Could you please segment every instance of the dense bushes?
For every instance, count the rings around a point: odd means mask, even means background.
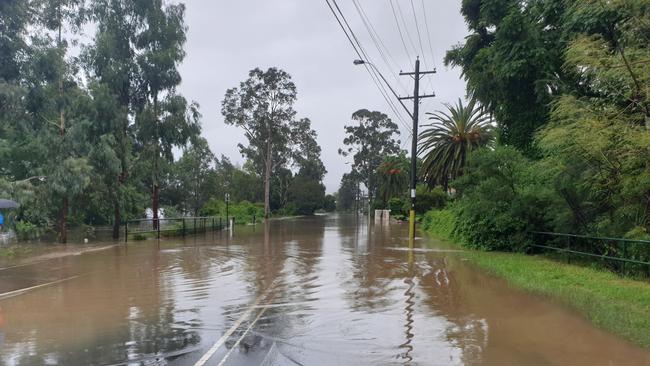
[[[460,197],[453,209],[457,217],[455,232],[469,246],[489,250],[520,250],[529,242],[528,231],[549,229],[554,217],[558,217],[558,206],[555,201],[556,196],[553,192],[551,178],[554,171],[526,158],[515,148],[501,146],[493,150],[487,149],[480,150],[472,156],[466,174],[453,183]]]
[[[230,203],[228,207],[228,213],[229,217],[235,217],[236,223],[239,224],[243,224],[253,222],[253,218],[254,216],[258,222],[264,217],[264,208],[262,203],[254,204],[247,201],[242,201],[237,203]],[[212,216],[219,216],[226,217],[226,206],[225,202],[211,198],[201,211],[201,215]]]
[[[36,239],[43,233],[43,229],[36,225],[29,222],[23,221],[15,221],[15,229],[18,239],[23,240],[31,240]]]
[[[553,188],[553,178],[557,169],[550,166],[544,161],[531,161],[514,148],[500,146],[494,149],[482,149],[471,155],[466,174],[453,182],[457,198],[447,209],[429,211],[423,218],[423,226],[425,230],[444,237],[454,236],[467,246],[487,250],[519,251],[524,249],[531,239],[528,232],[539,230],[554,230],[557,219],[566,219],[567,210]],[[445,200],[440,200],[437,207],[443,207]]]
[[[446,205],[449,195],[439,186],[430,189],[425,185],[418,185],[416,191],[416,197],[415,208],[416,214],[421,215],[432,209],[438,209],[442,208]],[[409,208],[411,203],[407,203],[406,209],[407,213]]]
[[[455,215],[453,211],[449,209],[435,210],[428,211],[422,218],[422,229],[427,232],[444,239],[448,239],[452,237],[455,225]]]
[[[472,154],[466,174],[452,183],[457,192],[455,201],[444,210],[428,212],[423,219],[423,229],[446,238],[451,234],[466,246],[485,250],[524,251],[532,240],[531,231],[546,231],[619,237],[646,238],[647,233],[618,213],[608,214],[594,202],[593,196],[581,191],[583,186],[570,187],[571,182],[580,182],[575,175],[567,175],[569,165],[549,155],[537,161],[524,157],[520,151],[511,147],[500,146],[493,149],[484,149]],[[616,228],[603,232],[603,220],[614,223],[623,220]],[[632,251],[628,254],[638,258],[647,258],[647,250]],[[619,206],[626,202],[621,200]]]

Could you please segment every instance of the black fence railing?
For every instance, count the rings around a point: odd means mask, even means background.
[[[227,228],[227,223],[225,218],[212,216],[204,217],[159,218],[155,219],[150,218],[129,220],[124,223],[124,239],[127,243],[129,236],[142,238],[152,234],[159,239],[161,235],[174,235],[183,236],[202,232],[223,230]]]
[[[618,272],[626,272],[626,264],[635,266],[642,269],[646,274],[650,272],[650,240],[637,240],[620,238],[598,237],[583,235],[548,232],[541,232],[533,231],[537,239],[532,246],[538,248],[545,250],[551,250],[556,252],[565,253],[567,261],[571,261],[571,255],[580,256],[604,261],[609,263],[608,267]]]

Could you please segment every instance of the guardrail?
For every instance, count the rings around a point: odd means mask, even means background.
[[[557,251],[567,254],[567,261],[570,261],[570,254],[605,260],[621,264],[621,266],[613,269],[623,272],[626,270],[626,263],[645,266],[646,272],[650,269],[650,240],[637,240],[620,238],[602,237],[598,237],[583,235],[561,233],[532,231],[531,233],[539,236],[553,238],[550,240],[542,240],[543,244],[537,243],[532,245],[533,247]]]
[[[205,232],[209,230],[214,231],[226,229],[227,224],[225,219],[221,217],[209,216],[203,217],[160,218],[156,219],[149,218],[145,219],[135,219],[126,221],[124,225],[124,239],[127,243],[129,235],[136,235],[155,234],[158,239],[162,234],[175,233],[178,235],[183,236],[200,232]]]

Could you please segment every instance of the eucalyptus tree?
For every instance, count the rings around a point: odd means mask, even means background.
[[[423,161],[420,176],[431,187],[440,183],[446,190],[450,181],[463,174],[463,169],[466,164],[468,156],[473,150],[488,145],[493,139],[493,128],[490,114],[473,99],[465,106],[460,98],[455,105],[445,104],[448,111],[437,111],[429,114],[432,122],[420,135],[419,139],[418,154],[423,157]]]
[[[288,73],[280,69],[273,67],[265,71],[257,68],[250,71],[247,79],[238,86],[227,90],[222,105],[222,112],[226,124],[234,125],[242,128],[248,141],[248,145],[239,144],[240,153],[253,163],[264,182],[264,197],[265,217],[268,218],[270,213],[270,194],[271,174],[278,167],[285,165],[290,158],[291,146],[291,126],[296,113],[293,108],[296,98],[296,87]]]
[[[201,137],[197,137],[183,150],[183,154],[179,160],[175,163],[175,173],[180,189],[180,197],[182,197],[183,207],[194,215],[198,215],[199,211],[211,197],[216,195],[216,190],[218,189],[216,176],[215,165],[217,159],[210,149],[206,140]]]
[[[75,61],[68,53],[69,42],[75,42],[74,36],[85,21],[84,1],[78,0],[44,0],[33,2],[35,17],[33,25],[35,32],[31,40],[30,62],[26,69],[27,86],[29,90],[27,98],[27,111],[45,124],[34,123],[34,132],[39,143],[44,145],[46,151],[42,151],[45,157],[39,170],[47,177],[51,195],[60,199],[59,212],[59,241],[63,243],[67,242],[67,225],[70,201],[80,194],[87,185],[89,172],[87,159],[84,155],[84,140],[79,140],[77,134],[88,118],[87,108],[88,96],[84,88],[78,81]],[[53,134],[52,127],[56,128],[57,133]]]
[[[292,153],[292,158],[294,165],[301,169],[309,164],[311,169],[315,169],[317,173],[316,176],[319,181],[321,181],[327,172],[321,158],[321,148],[317,141],[317,132],[311,128],[311,121],[307,118],[303,118],[292,124],[292,129],[291,133],[294,141],[294,149]]]
[[[2,31],[2,37],[0,37],[0,82],[2,97],[7,92],[6,88],[8,83],[12,83],[16,84],[21,78],[21,67],[22,63],[21,56],[23,56],[27,47],[26,36],[28,26],[31,22],[32,15],[31,6],[29,2],[22,0],[5,0],[0,3],[0,28]],[[4,108],[4,104],[0,103],[0,108]]]
[[[309,160],[300,169],[293,180],[289,192],[289,199],[296,213],[302,215],[312,215],[318,209],[323,207],[325,192],[325,187],[321,182],[321,176],[322,168],[317,160]]]
[[[371,202],[377,190],[377,170],[385,157],[396,154],[400,152],[400,141],[395,138],[400,134],[396,124],[385,114],[377,111],[370,111],[366,109],[360,109],[352,114],[353,125],[345,126],[346,137],[343,142],[346,147],[339,150],[339,154],[346,157],[351,155],[353,159],[352,166],[353,170],[368,189],[369,201]]]
[[[135,2],[127,0],[93,0],[89,2],[88,15],[94,22],[96,31],[92,42],[83,46],[82,59],[84,68],[91,83],[97,110],[96,123],[102,126],[89,137],[93,141],[97,149],[106,159],[93,160],[93,164],[99,173],[101,186],[107,201],[112,205],[113,237],[119,237],[119,227],[122,220],[122,213],[125,208],[126,187],[133,155],[132,148],[133,134],[130,127],[135,115],[138,73],[138,69],[135,57],[136,49],[135,43],[138,32],[146,26],[145,18],[138,14]]]
[[[341,179],[339,188],[337,192],[336,209],[340,211],[348,211],[354,209],[359,197],[359,181],[353,171],[349,173],[344,173]]]
[[[0,158],[3,162],[0,166],[0,175],[4,176],[11,181],[23,177],[24,168],[18,164],[17,147],[26,123],[24,99],[26,93],[23,72],[25,65],[25,56],[30,52],[27,40],[28,27],[31,23],[33,10],[29,2],[21,0],[8,0],[0,2],[0,29],[2,33],[0,37]]]
[[[188,103],[186,99],[177,93],[176,88],[182,80],[177,68],[185,55],[183,47],[186,40],[187,27],[184,22],[185,6],[181,4],[170,4],[164,5],[162,0],[157,0],[139,4],[136,14],[143,19],[144,24],[135,37],[138,86],[135,98],[138,108],[135,120],[136,137],[140,154],[144,162],[141,166],[149,172],[148,183],[151,188],[151,198],[154,228],[158,226],[159,193],[162,166],[173,161],[172,148],[185,145],[192,136],[197,136],[200,132],[198,105],[194,103]]]

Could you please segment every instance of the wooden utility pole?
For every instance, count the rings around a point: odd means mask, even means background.
[[[419,105],[420,99],[434,97],[436,94],[424,95],[419,95],[419,82],[422,76],[428,74],[432,74],[436,72],[435,70],[427,71],[420,71],[420,62],[418,57],[415,62],[415,72],[400,72],[400,76],[407,75],[413,77],[414,81],[414,96],[399,97],[400,101],[406,99],[413,99],[414,103],[412,117],[413,118],[412,131],[411,162],[410,191],[411,205],[409,213],[409,248],[413,248],[415,235],[415,211],[416,195],[417,173],[417,151],[418,129]]]

